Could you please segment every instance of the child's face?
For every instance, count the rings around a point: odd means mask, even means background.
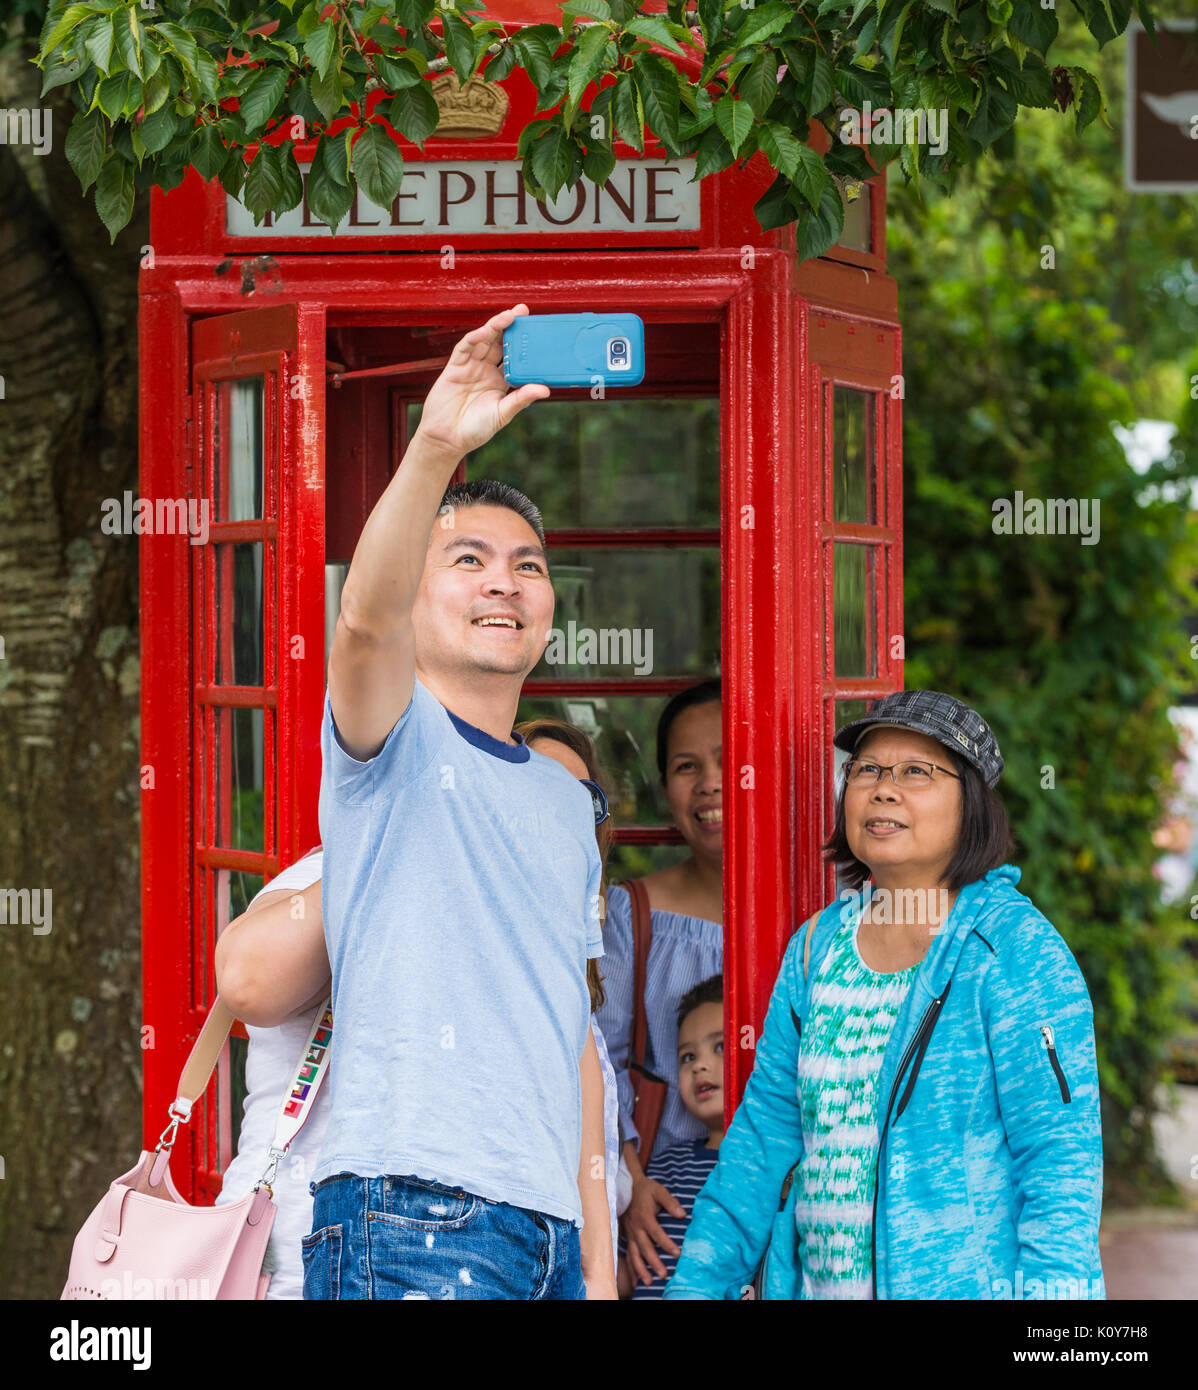
[[[704,1123],[723,1127],[723,1010],[721,1002],[707,1002],[695,1008],[683,1019],[678,1036],[679,1092],[686,1109]]]

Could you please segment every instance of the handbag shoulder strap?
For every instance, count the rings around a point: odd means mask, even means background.
[[[160,1137],[147,1177],[151,1187],[158,1187],[172,1149],[179,1124],[189,1122],[195,1104],[207,1087],[236,1017],[217,995],[181,1071],[175,1100],[169,1108],[170,1121]],[[331,998],[326,998],[317,1013],[296,1065],[292,1083],[283,1097],[270,1150],[269,1174],[272,1178],[278,1162],[308,1119],[317,1093],[327,1073],[326,1056],[332,1033]]]
[[[646,889],[643,880],[636,879],[625,882],[631,900],[634,950],[632,1055],[634,1062],[644,1067],[648,1032],[645,998],[648,958],[652,936],[651,916]]]

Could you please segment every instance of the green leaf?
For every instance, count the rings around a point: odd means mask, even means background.
[[[488,81],[503,81],[514,69],[518,57],[517,50],[509,40],[498,53],[491,56],[485,67],[485,76]]]
[[[88,4],[75,4],[68,7],[55,25],[43,40],[39,56],[43,61],[60,46],[82,21],[91,17],[94,12]]]
[[[116,235],[131,219],[134,202],[134,166],[122,160],[114,153],[110,153],[97,178],[95,196],[96,211],[110,235],[110,243],[115,241]]]
[[[106,76],[109,71],[109,64],[114,43],[114,23],[111,17],[97,16],[81,28],[81,32],[87,31],[83,46],[88,56],[97,69]]]
[[[133,74],[123,71],[114,74],[100,83],[96,92],[96,103],[104,114],[114,121],[124,114],[129,114],[140,105],[141,84]],[[130,108],[130,103],[136,97],[136,102]]]
[[[388,118],[393,127],[419,147],[436,128],[439,120],[439,112],[428,81],[422,81],[416,85],[399,91],[389,105]]]
[[[350,126],[335,134],[324,133],[320,138],[313,158],[313,169],[319,169],[323,178],[336,182],[347,189],[351,188],[350,169],[352,150],[351,142],[355,127]]]
[[[660,56],[649,52],[639,52],[633,58],[633,71],[648,124],[667,149],[676,148],[679,141],[679,73],[669,62]]]
[[[696,170],[692,181],[704,178],[729,166],[734,161],[735,156],[730,146],[717,126],[713,124],[702,137],[696,151]]]
[[[417,30],[431,18],[435,9],[434,0],[396,0],[395,10],[398,21],[407,30]]]
[[[577,106],[586,88],[604,63],[609,33],[605,26],[595,25],[585,30],[575,47],[569,66],[568,91],[570,101]]]
[[[76,114],[66,136],[64,152],[68,162],[80,180],[82,191],[86,191],[95,180],[103,164],[107,146],[105,119],[100,109]]]
[[[403,173],[403,160],[399,149],[384,126],[380,124],[371,124],[360,134],[353,147],[352,165],[357,182],[372,202],[383,208],[390,207],[399,190]]]
[[[219,127],[211,123],[203,123],[195,129],[188,147],[189,160],[205,180],[212,179],[221,170],[227,157],[227,150]]]
[[[843,232],[845,212],[840,189],[834,181],[829,180],[817,209],[807,209],[800,217],[796,232],[796,250],[800,260],[807,260],[824,254],[839,238]]]
[[[833,72],[832,64],[824,53],[818,51],[814,56],[808,94],[808,111],[810,115],[815,116],[831,103],[834,95]]]
[[[148,117],[156,112],[165,104],[170,93],[170,83],[166,70],[160,67],[146,83],[143,92],[144,115]]]
[[[151,154],[156,154],[165,148],[180,127],[180,121],[170,106],[164,104],[156,111],[146,116],[140,125],[140,132],[146,151]]]
[[[517,31],[512,40],[523,65],[538,90],[544,87],[548,80],[551,69],[555,44],[550,41],[544,30],[549,29],[554,32],[549,26],[539,25]]]
[[[143,48],[142,39],[142,31],[135,9],[125,9],[123,19],[118,15],[114,17],[114,36],[116,48],[126,68],[140,76],[147,76],[142,63]]]
[[[322,80],[326,78],[338,48],[338,31],[336,22],[321,22],[306,35],[303,44],[303,50],[309,62]]]
[[[617,133],[623,141],[638,152],[643,152],[643,117],[632,74],[626,71],[619,73],[612,101],[612,113]]]
[[[314,217],[330,226],[334,231],[347,216],[353,204],[355,192],[346,184],[341,184],[331,177],[325,167],[314,164],[308,173],[306,189],[307,206]]]
[[[274,211],[287,211],[299,205],[303,197],[303,182],[294,152],[294,144],[288,143],[278,147],[278,164],[281,180],[280,195]]]
[[[753,8],[736,34],[736,47],[741,48],[758,43],[785,27],[795,16],[795,7],[780,0],[771,0],[771,2],[759,8]]]
[[[741,75],[737,87],[738,93],[757,116],[763,115],[777,96],[778,80],[778,64],[776,55],[768,48],[763,50]]]
[[[244,185],[247,170],[245,162],[239,150],[233,157],[227,159],[220,172],[219,179],[221,185],[225,192],[236,198],[241,196]]]
[[[1100,113],[1103,105],[1101,87],[1092,74],[1079,67],[1072,67],[1070,71],[1073,77],[1078,106],[1075,131],[1080,134]]]
[[[593,19],[605,21],[611,18],[610,10],[606,0],[569,0],[562,5],[563,17],[578,15]],[[563,33],[567,26],[563,25]]]
[[[708,51],[715,48],[717,39],[723,28],[724,13],[723,0],[698,0],[698,14],[700,26],[705,39]]]
[[[795,221],[798,215],[798,209],[794,201],[793,190],[784,176],[779,175],[754,205],[754,212],[763,230],[772,230]]]
[[[533,173],[537,181],[546,191],[551,199],[555,198],[564,186],[576,163],[580,163],[577,147],[563,126],[555,123],[531,146],[529,157]]]
[[[373,56],[376,69],[387,90],[392,93],[414,85],[422,80],[422,74],[411,62],[379,54]]]
[[[458,76],[460,83],[464,84],[472,73],[474,64],[474,47],[470,27],[461,19],[447,11],[442,17],[442,22],[446,55],[452,68]]]
[[[614,169],[617,161],[614,153],[608,145],[596,144],[589,147],[583,157],[583,171],[586,177],[596,184],[604,184]]]
[[[326,122],[332,121],[343,104],[343,81],[341,71],[334,66],[323,80],[315,70],[309,77],[309,93],[314,104]]]
[[[801,195],[813,209],[817,209],[832,178],[823,159],[810,146],[798,140],[798,167],[793,180]]]
[[[715,112],[716,122],[732,150],[734,156],[738,153],[754,123],[754,111],[747,101],[739,101],[729,94],[715,102]]]
[[[197,54],[197,46],[194,38],[187,30],[175,23],[161,23],[150,27],[152,31],[156,32],[165,39],[187,72],[194,74]]]
[[[652,16],[642,16],[626,24],[624,28],[626,32],[680,54],[684,54],[684,50],[671,33],[668,24],[662,19]]]
[[[895,56],[900,44],[902,32],[912,7],[913,0],[906,0],[902,5],[892,5],[886,12],[879,31],[879,48],[886,62],[892,69],[895,65]]]
[[[1038,4],[1021,3],[1017,5],[1007,26],[1010,34],[1043,54],[1057,37],[1059,24],[1055,11],[1051,9],[1044,9]]]
[[[55,64],[46,69],[44,76],[40,95],[44,97],[51,90],[75,81],[80,75],[84,67],[84,57],[80,55],[67,62]]]
[[[247,135],[252,136],[260,132],[280,103],[287,84],[288,70],[281,65],[270,65],[260,70],[252,79],[242,94],[239,105],[240,114],[245,124]]]
[[[281,197],[283,180],[278,151],[272,146],[260,144],[257,153],[247,169],[242,192],[242,202],[254,217],[256,223],[261,223],[267,212],[273,212]]]
[[[205,50],[199,50],[196,55],[195,70],[197,82],[202,93],[209,102],[215,103],[218,96],[219,72],[216,62]]]
[[[758,132],[758,144],[774,168],[789,179],[794,180],[801,159],[800,151],[804,147],[791,130],[777,122],[770,121],[763,124]]]
[[[1021,69],[1013,65],[999,68],[997,74],[1004,86],[1021,105],[1035,108],[1046,109],[1055,106],[1055,96],[1050,73],[1038,55],[1029,53]]]

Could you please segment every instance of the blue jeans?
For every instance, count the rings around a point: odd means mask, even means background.
[[[312,1233],[303,1238],[304,1300],[428,1299],[581,1300],[586,1296],[581,1270],[579,1232],[573,1223],[412,1176],[363,1177],[341,1172],[309,1186],[314,1198]]]

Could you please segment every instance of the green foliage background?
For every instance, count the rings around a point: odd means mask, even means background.
[[[1118,131],[1123,85],[1122,52],[1105,52],[1101,81],[1110,96],[1114,130],[1095,125],[1082,140],[1030,111],[999,152],[1006,161],[983,171],[950,201],[922,206],[909,190],[891,190],[890,269],[900,285],[906,379],[904,411],[906,684],[950,690],[978,706],[993,723],[1008,762],[1001,788],[1016,831],[1022,887],[1063,933],[1087,977],[1095,1009],[1110,1199],[1173,1195],[1155,1156],[1150,1123],[1157,1087],[1171,1076],[1172,1049],[1193,1006],[1193,932],[1187,904],[1162,907],[1151,836],[1168,796],[1177,740],[1166,711],[1195,685],[1182,619],[1193,607],[1197,533],[1189,511],[1190,479],[1198,475],[1198,407],[1189,397],[1194,355],[1193,249],[1197,244],[1193,199],[1129,194],[1122,186]],[[1078,536],[995,535],[992,503],[1020,491],[1034,498],[1094,498],[1102,506],[1100,543],[1083,547]],[[1145,416],[1177,422],[1173,455],[1146,475],[1135,474],[1111,428]]]

